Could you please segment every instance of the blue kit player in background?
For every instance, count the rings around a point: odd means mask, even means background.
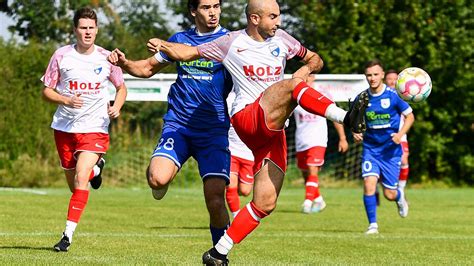
[[[191,62],[176,62],[178,77],[175,83],[171,86],[168,96],[168,110],[164,118],[164,124],[161,136],[152,156],[150,164],[147,170],[147,179],[155,199],[160,200],[165,196],[169,185],[181,167],[191,156],[196,159],[203,182],[205,199],[210,218],[210,227],[213,243],[217,242],[229,225],[229,218],[225,203],[225,188],[229,181],[230,156],[228,134],[230,123],[226,103],[226,99],[232,87],[232,80],[222,63],[203,59],[199,59]],[[174,35],[168,40],[193,46],[209,42],[229,32],[219,25],[221,0],[188,0],[188,8],[194,19],[196,27]],[[121,67],[131,75],[139,77],[150,77],[172,62],[165,54],[159,52],[147,59],[135,61],[127,60],[124,53],[116,48],[109,57],[110,62]]]
[[[367,63],[365,67],[365,75],[369,85],[368,93],[369,95],[369,104],[365,112],[365,116],[367,129],[365,133],[353,133],[354,141],[363,143],[362,164],[362,176],[364,179],[364,203],[369,223],[366,234],[378,234],[378,227],[376,213],[376,200],[375,191],[378,180],[380,177],[385,198],[391,201],[396,201],[398,207],[399,215],[404,218],[408,215],[408,204],[405,198],[403,190],[399,189],[398,185],[402,152],[402,148],[400,144],[402,136],[406,134],[414,122],[415,118],[412,112],[412,108],[397,95],[396,91],[383,83],[384,75],[384,70],[382,64],[379,60],[372,60]],[[403,127],[399,128],[401,118],[402,114],[406,118]]]

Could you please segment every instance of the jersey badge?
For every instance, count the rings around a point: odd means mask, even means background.
[[[98,75],[100,74],[102,70],[102,66],[96,66],[94,69],[94,73]]]
[[[385,109],[389,108],[390,106],[390,99],[388,98],[384,98],[386,99],[381,99],[381,107]]]
[[[271,44],[269,47],[270,51],[273,56],[278,57],[280,53],[280,48],[275,44]]]

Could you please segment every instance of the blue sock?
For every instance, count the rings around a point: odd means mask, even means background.
[[[213,245],[215,246],[220,239],[224,234],[227,229],[228,229],[229,225],[227,225],[223,228],[216,228],[211,225],[209,226],[212,238]]]
[[[399,201],[401,197],[401,193],[400,189],[397,189],[397,194],[395,200],[397,203]]]
[[[377,222],[376,215],[376,198],[375,194],[371,195],[365,195],[363,196],[364,204],[368,220],[369,220],[369,223],[375,223]]]

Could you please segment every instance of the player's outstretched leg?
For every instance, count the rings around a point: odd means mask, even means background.
[[[63,233],[63,235],[60,241],[55,245],[54,246],[54,250],[58,252],[62,251],[63,252],[67,252],[69,248],[71,243],[70,242],[69,238]]]
[[[357,133],[361,133],[365,132],[366,128],[365,117],[365,111],[368,105],[369,101],[368,91],[362,91],[358,96],[355,102],[351,104],[350,108],[346,115],[344,119],[344,125],[349,128],[352,132]]]
[[[227,257],[220,254],[219,254],[215,248],[211,248],[211,249],[205,252],[202,257],[202,263],[205,265],[211,265],[213,266],[218,265],[225,266],[229,264]]]
[[[102,179],[101,175],[103,171],[103,169],[105,165],[105,159],[101,157],[97,163],[96,165],[99,169],[99,173],[90,180],[90,184],[93,189],[99,189],[102,183]]]

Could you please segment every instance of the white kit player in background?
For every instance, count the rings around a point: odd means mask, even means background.
[[[226,200],[233,217],[237,215],[240,209],[240,200],[239,195],[246,196],[250,195],[253,187],[254,179],[254,172],[253,168],[254,164],[254,157],[251,151],[239,137],[231,125],[229,129],[229,147],[231,154],[230,179],[230,183],[226,188]],[[230,110],[235,99],[235,94],[233,90],[227,98],[227,103]]]
[[[121,69],[109,63],[107,57],[110,52],[94,44],[98,30],[96,12],[89,8],[82,8],[77,10],[73,18],[75,35],[77,40],[77,44],[67,45],[56,50],[50,61],[42,80],[44,85],[43,94],[44,99],[58,105],[51,126],[54,130],[54,136],[61,166],[64,170],[67,182],[72,194],[69,203],[66,225],[62,238],[53,248],[57,251],[68,251],[71,243],[73,234],[89,198],[89,181],[92,188],[98,189],[102,182],[101,173],[105,162],[102,157],[106,152],[109,146],[108,126],[111,118],[117,118],[125,101],[127,93]],[[113,106],[109,106],[109,86],[111,82],[116,87],[116,96]]]
[[[325,161],[325,155],[328,139],[328,132],[327,119],[321,116],[315,115],[308,112],[298,105],[295,109],[294,114],[296,125],[295,138],[297,165],[301,171],[305,180],[305,199],[302,205],[302,212],[307,214],[320,212],[325,209],[326,204],[319,190],[319,173]],[[343,126],[337,123],[334,123],[339,138],[338,145],[338,151],[343,153],[347,151],[349,146],[346,137]]]

